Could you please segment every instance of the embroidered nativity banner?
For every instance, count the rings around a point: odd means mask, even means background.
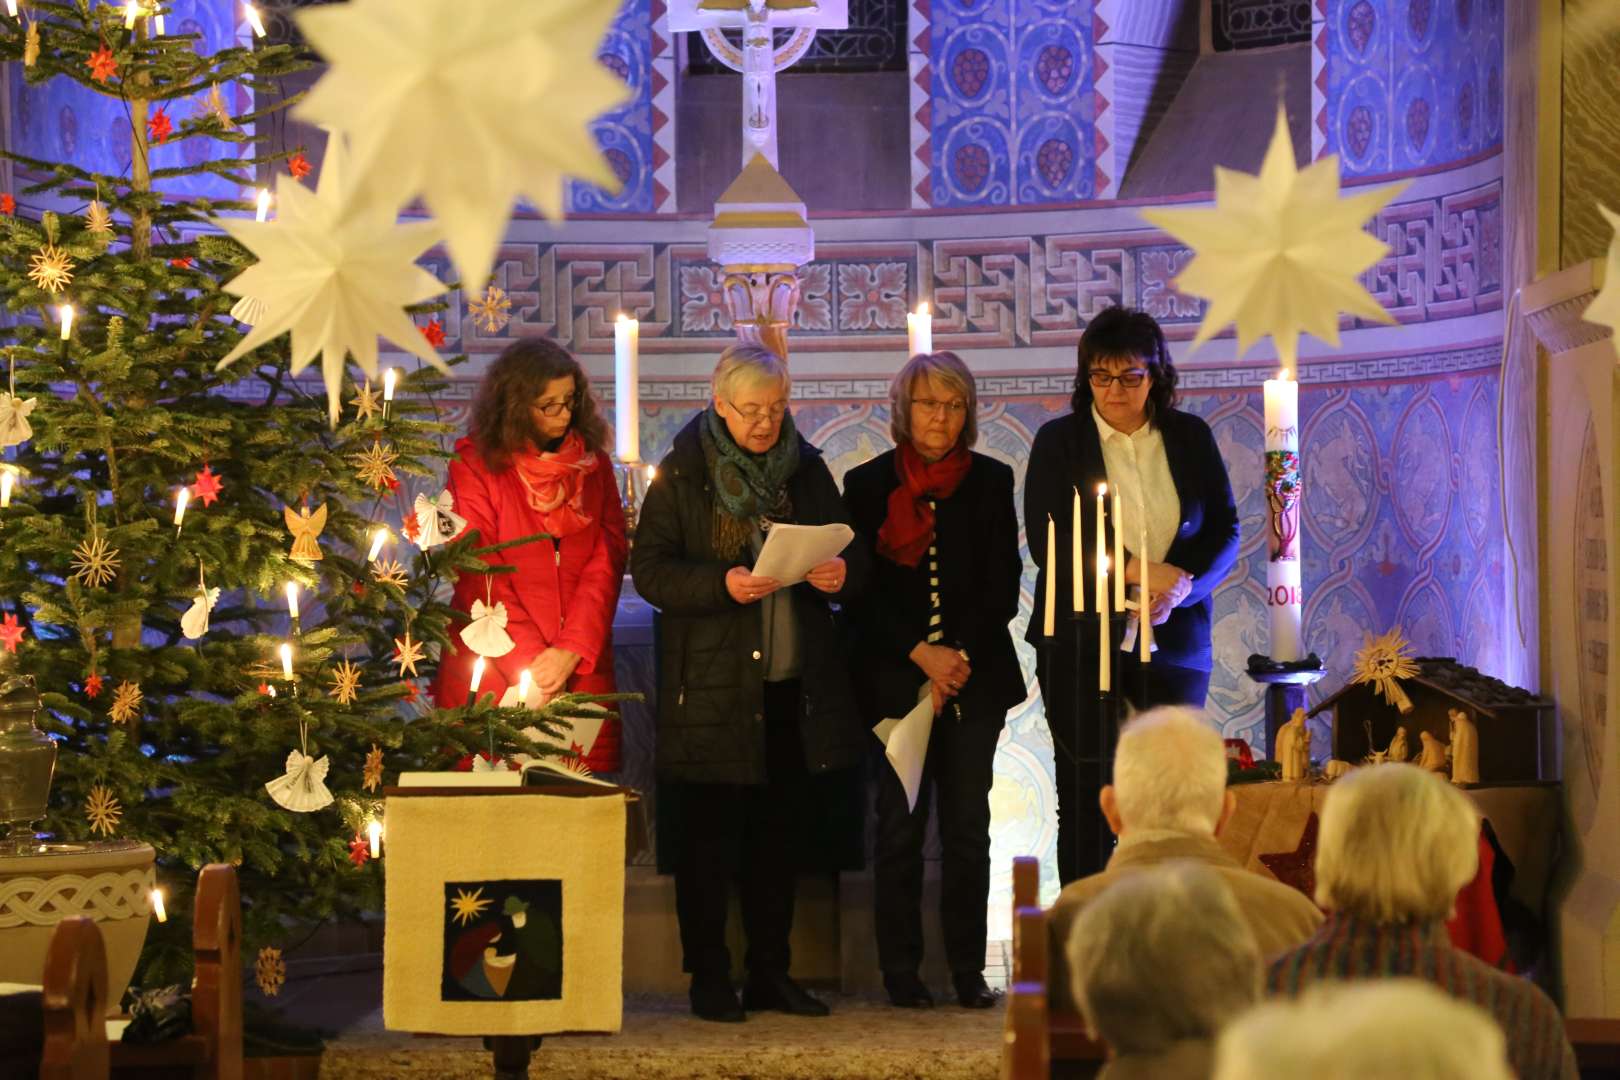
[[[564,1032],[617,1032],[621,1024],[626,798],[618,788],[587,796],[557,796],[518,788],[494,794],[411,794],[392,789],[386,803],[386,892],[384,1020],[389,1029],[455,1035],[540,1035]]]

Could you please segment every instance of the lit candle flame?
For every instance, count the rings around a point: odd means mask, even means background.
[[[647,465],[647,478],[649,483],[655,479],[657,474],[657,467],[654,465]]]
[[[58,309],[61,322],[61,340],[69,340],[71,335],[75,312],[72,304],[62,304]]]
[[[139,5],[136,0],[128,0],[125,6],[124,13],[124,28],[127,30],[133,30],[140,12]]]
[[[378,858],[380,854],[380,842],[382,831],[381,823],[376,818],[370,818],[367,825],[369,838],[370,854],[372,858]]]
[[[7,11],[10,16],[14,18],[18,17],[17,0],[6,0]]]
[[[532,685],[532,677],[531,673],[528,669],[524,669],[520,674],[519,687],[519,702],[522,706],[527,707],[529,695]]]
[[[470,692],[476,701],[476,694],[480,686],[485,669],[485,658],[481,655],[476,658],[473,669],[470,687]]]
[[[263,222],[267,220],[271,199],[271,192],[266,188],[258,188],[256,198],[256,222]]]
[[[9,508],[13,488],[16,478],[16,473],[12,468],[0,468],[0,508]]]
[[[368,561],[373,562],[377,560],[384,545],[389,537],[389,530],[385,527],[378,527],[373,534],[373,542],[368,555]]]
[[[256,36],[262,38],[266,36],[266,30],[259,13],[252,3],[244,3],[244,17],[253,30]]]
[[[166,923],[166,910],[164,904],[164,896],[162,888],[152,888],[150,895],[152,913],[159,923]]]
[[[928,302],[924,301],[919,303],[917,311],[917,314],[925,316],[930,315],[930,306]]]
[[[176,507],[174,521],[177,530],[182,526],[183,520],[189,501],[189,488],[182,486],[176,496]]]
[[[1108,485],[1105,483],[1099,483],[1097,491],[1099,497],[1106,496],[1108,491]]]
[[[384,402],[390,402],[394,399],[394,395],[397,376],[396,369],[392,368],[385,369],[383,382],[384,386],[383,398]]]
[[[291,644],[285,642],[280,645],[279,650],[284,674],[284,678],[288,681],[292,681],[293,677],[292,654],[292,648]]]
[[[299,603],[299,587],[296,581],[287,581],[285,588],[290,617],[294,620],[298,620],[300,616]],[[283,646],[284,650],[289,646]]]

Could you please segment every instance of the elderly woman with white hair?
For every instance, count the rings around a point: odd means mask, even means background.
[[[1478,864],[1478,815],[1468,798],[1439,776],[1407,764],[1385,764],[1355,770],[1335,784],[1322,809],[1315,866],[1317,902],[1329,915],[1312,939],[1273,960],[1268,973],[1269,990],[1280,996],[1295,996],[1313,984],[1330,980],[1359,980],[1411,976],[1426,980],[1449,995],[1487,1009],[1505,1034],[1510,1062],[1521,1080],[1550,1080],[1577,1077],[1574,1056],[1557,1009],[1544,992],[1528,980],[1503,972],[1450,944],[1445,926],[1459,890],[1475,877]]]
[[[828,1008],[794,983],[789,974],[798,820],[830,817],[825,807],[806,812],[798,805],[810,777],[854,768],[862,758],[868,736],[861,728],[834,604],[845,602],[864,584],[868,564],[860,544],[810,570],[807,581],[789,586],[751,573],[766,531],[776,523],[849,524],[849,516],[821,453],[798,433],[789,409],[790,381],[785,360],[758,346],[735,345],[724,351],[714,372],[712,403],[678,433],[645,497],[630,563],[638,593],[658,610],[656,763],[662,819],[667,804],[678,807],[679,827],[660,829],[661,849],[672,832],[677,850],[660,852],[675,872],[677,913],[694,1014],[713,1021],[742,1021],[745,1007],[825,1016]],[[732,988],[725,929],[732,880],[739,881],[749,976],[740,1005]]]
[[[1264,968],[1258,945],[1225,882],[1212,869],[1192,862],[1175,862],[1136,873],[1119,880],[1082,911],[1074,923],[1066,948],[1071,991],[1089,1030],[1109,1047],[1109,1060],[1099,1075],[1100,1080],[1206,1080],[1210,1074],[1214,1040],[1228,1023],[1259,1000]]]
[[[1278,1077],[1308,1077],[1312,1080],[1511,1080],[1503,1033],[1489,1015],[1480,1008],[1451,998],[1429,984],[1413,979],[1400,978],[1368,983],[1317,986],[1297,1000],[1263,1003],[1224,1029],[1217,1044],[1213,1080],[1271,1080]]]

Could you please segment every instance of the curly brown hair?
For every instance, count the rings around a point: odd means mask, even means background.
[[[539,442],[531,407],[552,381],[571,376],[575,386],[575,407],[570,419],[570,430],[578,431],[589,451],[596,452],[605,448],[608,428],[600,415],[588,381],[578,361],[563,347],[543,338],[526,338],[510,344],[486,370],[473,405],[469,435],[480,455],[491,468],[498,471],[509,467],[513,455]]]

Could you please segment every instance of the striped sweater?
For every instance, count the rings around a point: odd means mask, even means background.
[[[1579,1074],[1560,1014],[1550,998],[1529,980],[1501,971],[1450,944],[1443,922],[1383,924],[1349,915],[1331,914],[1313,937],[1300,946],[1277,957],[1268,967],[1268,991],[1277,996],[1294,997],[1317,981],[1407,976],[1426,980],[1453,997],[1477,1005],[1491,1014],[1505,1033],[1511,1066],[1522,1080],[1576,1080]]]

